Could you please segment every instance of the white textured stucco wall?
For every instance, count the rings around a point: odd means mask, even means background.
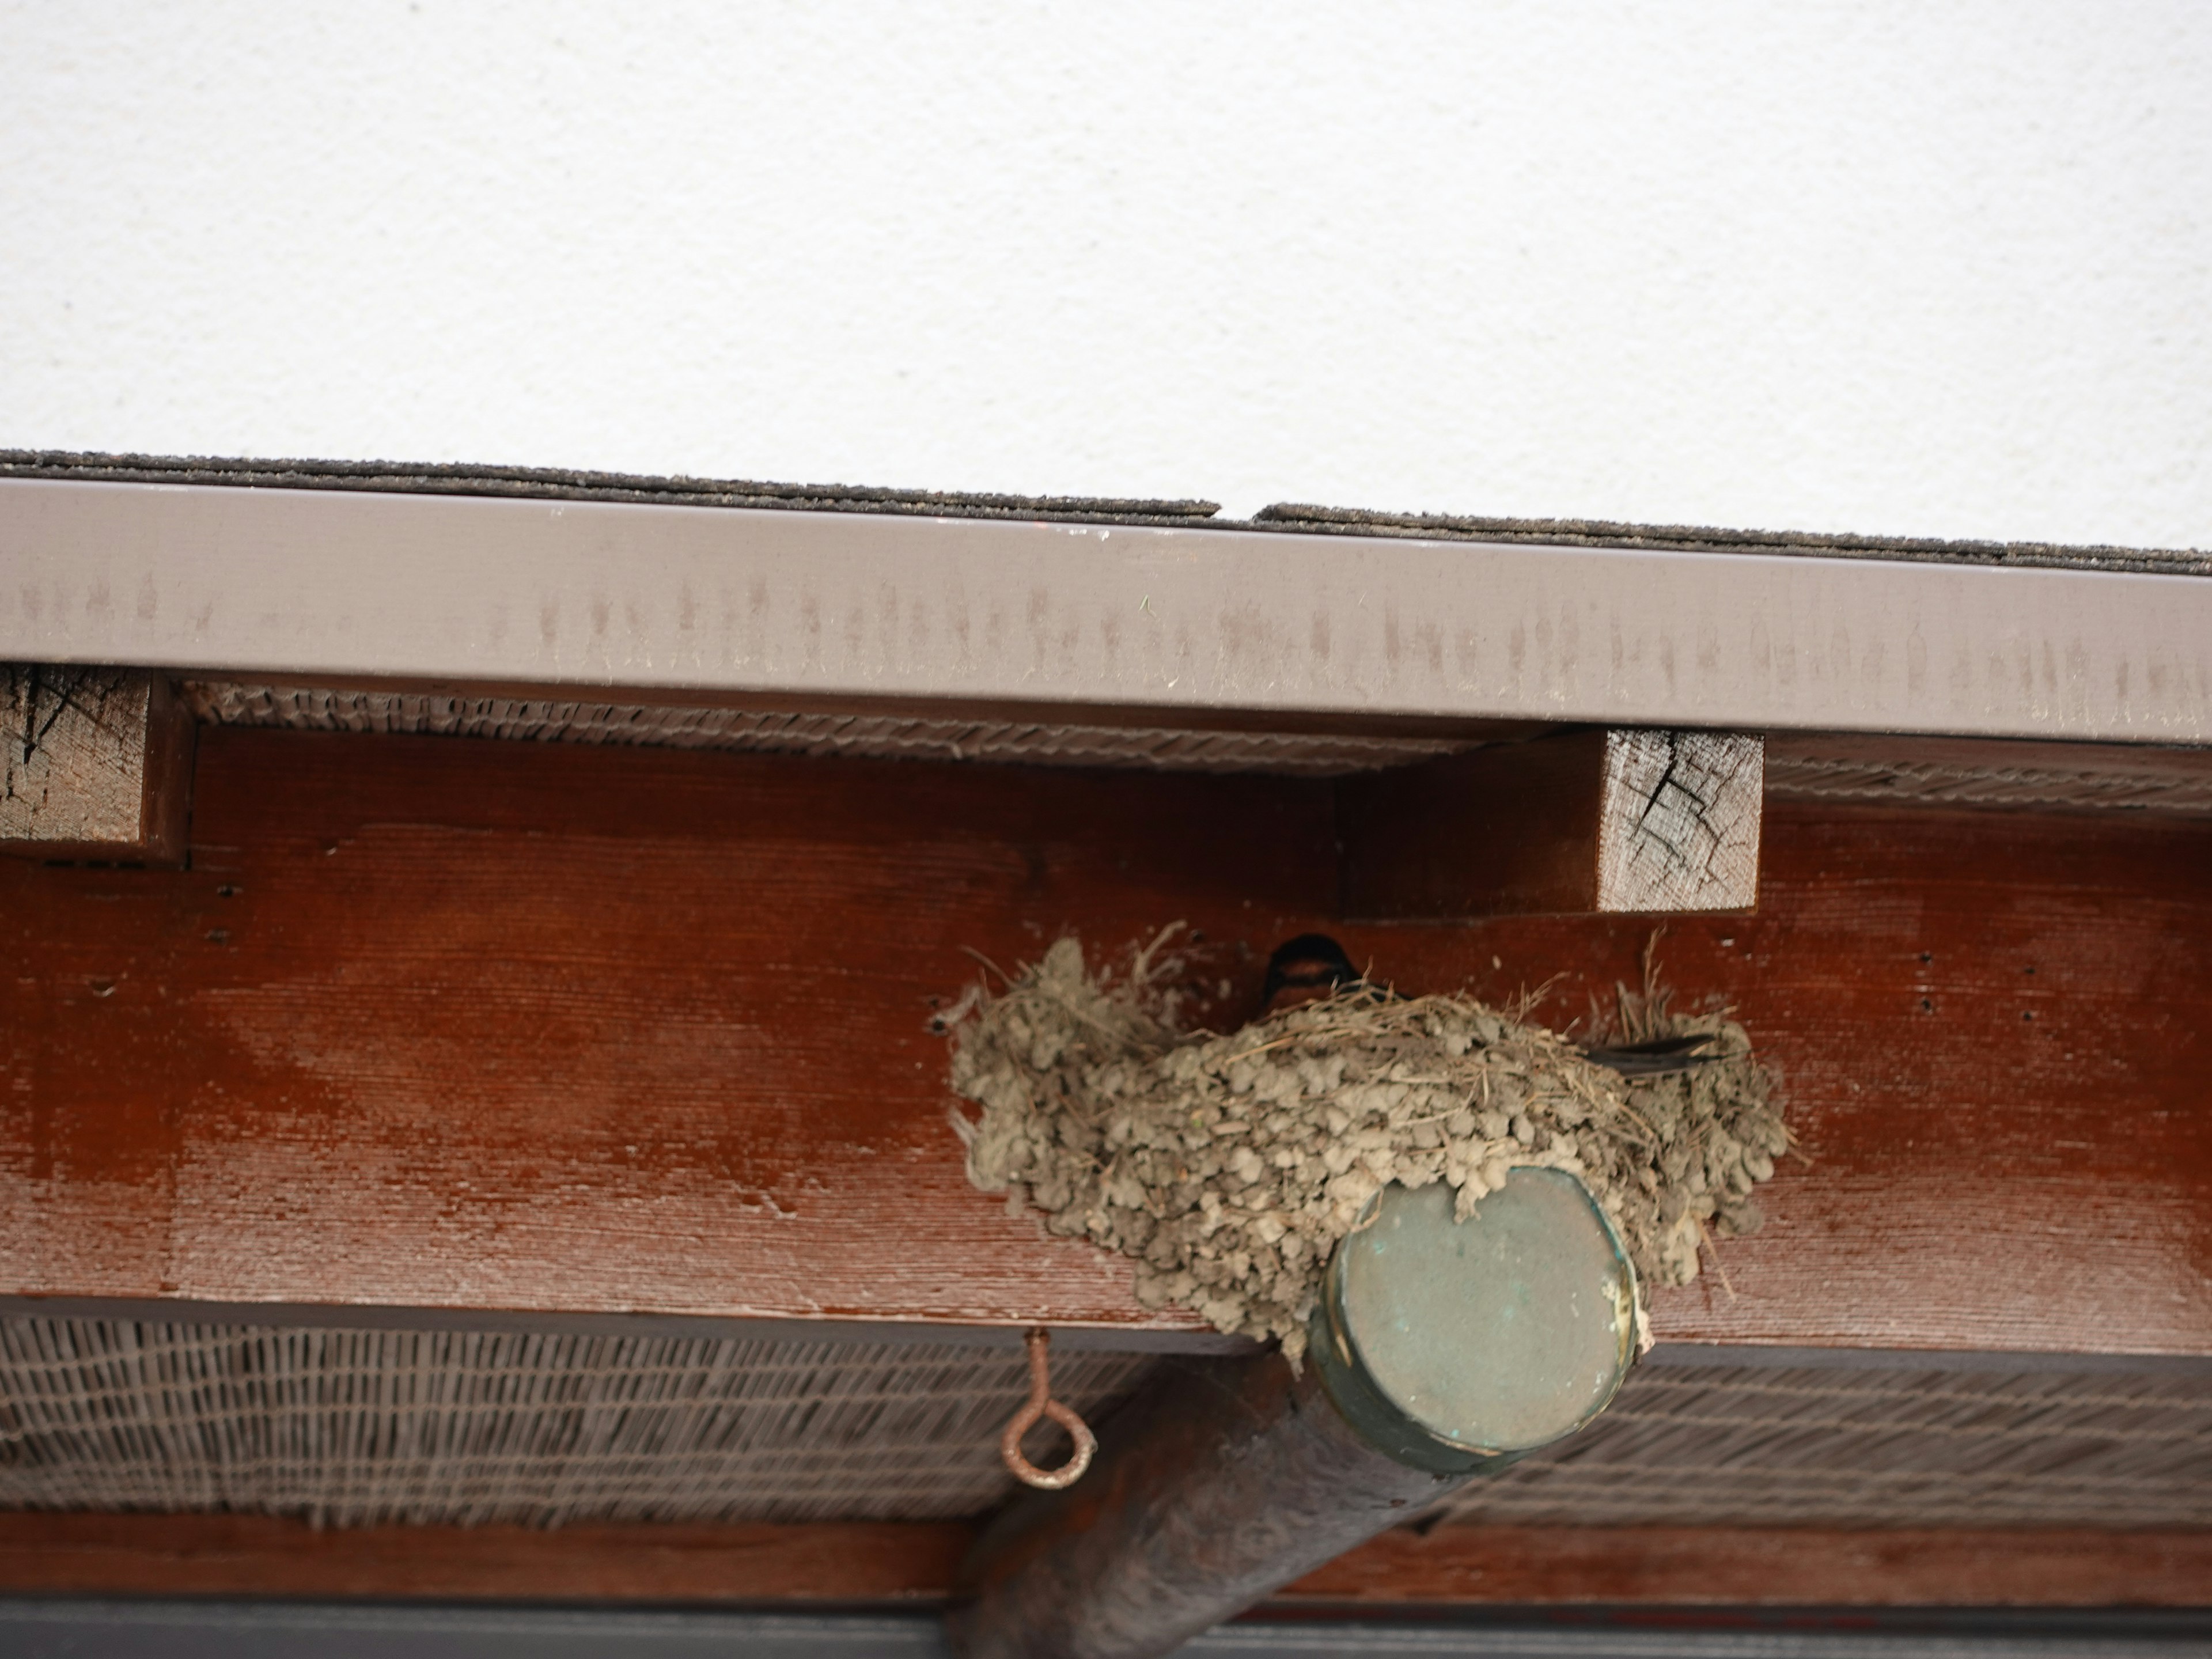
[[[2193,0],[1672,5],[1517,3],[622,4],[317,3],[0,6],[0,445],[535,463],[957,489],[1212,495],[1238,511],[1283,498],[1402,509],[1587,515],[1760,526],[2212,545],[2212,14]]]

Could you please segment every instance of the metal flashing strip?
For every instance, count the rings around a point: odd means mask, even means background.
[[[0,477],[0,660],[130,664],[196,677],[307,681],[339,676],[733,696],[821,697],[1263,714],[1283,731],[1308,720],[1568,721],[1760,730],[1875,731],[2188,744],[2212,743],[2212,583],[2186,576],[1594,546],[1323,537],[1267,530],[1045,522],[422,495],[330,492]]]
[[[2212,575],[2212,550],[1741,529],[1587,520],[1398,513],[1285,502],[1263,507],[1249,520],[1219,517],[1219,504],[1201,499],[1048,496],[638,474],[516,465],[193,456],[0,449],[0,477],[289,489],[501,496],[811,511],[860,512],[1133,525],[1163,523],[1279,529],[1302,533],[1504,543],[1772,552],[1800,556],[1851,557]]]
[[[929,1320],[745,1317],[644,1313],[598,1313],[355,1304],[240,1303],[178,1298],[0,1296],[0,1319],[51,1318],[356,1331],[441,1331],[524,1333],[549,1336],[602,1336],[635,1340],[780,1341],[835,1345],[954,1346],[1021,1352],[1026,1323],[987,1324]],[[1242,1355],[1255,1347],[1250,1339],[1217,1332],[1191,1316],[1185,1328],[1052,1324],[1054,1352]]]
[[[801,1614],[667,1610],[108,1600],[0,1600],[0,1636],[21,1659],[264,1659],[312,1650],[331,1659],[558,1659],[567,1656],[745,1654],[750,1659],[943,1658],[950,1652],[933,1613]],[[1370,1659],[1382,1654],[1463,1659],[2057,1659],[2212,1654],[2203,1618],[2123,1610],[2083,1614],[1978,1610],[1926,1613],[1903,1621],[1857,1612],[1839,1619],[1801,1613],[1782,1619],[1737,1613],[1722,1620],[1694,1612],[1639,1622],[1583,1608],[1565,1620],[1555,1612],[1442,1623],[1260,1620],[1219,1626],[1179,1651],[1267,1659]]]
[[[938,1345],[1021,1351],[1025,1325],[912,1320],[755,1318],[646,1313],[578,1313],[527,1310],[320,1304],[220,1302],[180,1297],[0,1296],[0,1319],[53,1318],[344,1330],[511,1332],[643,1339],[725,1340],[867,1345]],[[1642,1358],[1650,1366],[2010,1373],[2212,1374],[2212,1356],[2027,1349],[2003,1350],[1781,1346],[1773,1344],[1662,1340]],[[1053,1324],[1054,1352],[1240,1355],[1255,1347],[1249,1338],[1224,1334],[1195,1321],[1183,1328]]]

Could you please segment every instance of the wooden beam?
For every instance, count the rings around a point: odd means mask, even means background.
[[[974,1531],[967,1523],[847,1522],[792,1525],[578,1525],[549,1530],[516,1526],[319,1528],[286,1518],[240,1515],[0,1512],[0,1594],[41,1594],[732,1602],[942,1601]]]
[[[1293,1578],[1384,1530],[1476,1477],[1469,1459],[1446,1472],[1432,1445],[1423,1467],[1401,1454],[1408,1436],[1387,1437],[1345,1410],[1313,1358],[1298,1371],[1272,1349],[1240,1358],[1167,1361],[1145,1391],[1104,1426],[1096,1464],[1074,1487],[1024,1494],[988,1521],[963,1565],[947,1634],[956,1659],[1112,1659],[1173,1653],[1193,1638],[1248,1610]]]
[[[1751,734],[1590,728],[1526,743],[1498,744],[1417,765],[1347,779],[1338,785],[1343,902],[1346,915],[1363,920],[1456,920],[1512,915],[1620,914],[1747,910],[1756,904],[1762,803],[1760,737]]]
[[[0,852],[36,859],[175,863],[185,854],[195,726],[165,678],[143,671],[31,665],[0,665]]]
[[[0,866],[0,937],[11,973],[0,1010],[0,1295],[312,1304],[332,1323],[350,1306],[1067,1326],[1174,1334],[1195,1322],[1136,1304],[1127,1266],[970,1189],[946,1124],[945,1053],[931,1012],[979,972],[970,950],[1011,966],[1068,930],[1111,949],[1182,918],[1218,952],[1196,981],[1206,1019],[1243,1018],[1274,942],[1319,927],[1406,988],[1465,987],[1497,1000],[1553,981],[1539,1015],[1564,1023],[1637,972],[1650,924],[1608,916],[1335,927],[1329,787],[1287,778],[1151,775],[216,729],[202,734],[191,870]],[[2212,823],[2179,817],[1953,813],[1803,803],[1769,813],[1759,913],[1672,921],[1659,955],[1685,997],[1729,1001],[1779,1068],[1805,1152],[1763,1190],[1766,1230],[1722,1246],[1729,1274],[1655,1300],[1662,1341],[2193,1354],[2212,1353],[2212,1116],[2201,1109],[2212,1022]]]
[[[1597,1603],[1634,1605],[2069,1607],[2200,1607],[2212,1583],[2212,1532],[2103,1532],[2081,1529],[1957,1530],[1767,1528],[1601,1528],[1484,1526],[1392,1531],[1285,1588],[1279,1602],[1342,1604]]]
[[[316,1528],[295,1521],[256,1516],[0,1512],[0,1594],[403,1598],[665,1603],[943,1601],[974,1530],[965,1523],[821,1523],[790,1526],[634,1526]],[[2212,1578],[2212,1533],[2030,1529],[1999,1531],[1455,1527],[1386,1534],[1285,1589],[1273,1605],[1286,1607],[1477,1605],[2201,1607]]]

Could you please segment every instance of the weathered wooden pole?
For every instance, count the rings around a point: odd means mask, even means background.
[[[1634,1276],[1615,1234],[1580,1182],[1555,1170],[1521,1169],[1465,1223],[1455,1223],[1448,1188],[1388,1189],[1370,1225],[1344,1241],[1330,1264],[1302,1371],[1273,1349],[1232,1361],[1172,1361],[1146,1395],[1109,1425],[1091,1473],[1073,1489],[1019,1498],[984,1530],[963,1573],[968,1600],[948,1620],[961,1659],[1137,1659],[1162,1654],[1486,1472],[1583,1425],[1608,1403],[1633,1358]]]

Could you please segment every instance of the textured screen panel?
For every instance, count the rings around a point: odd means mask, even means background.
[[[1644,1366],[1631,1376],[1612,1409],[1583,1435],[1462,1491],[1444,1511],[1449,1519],[1493,1523],[1965,1526],[2212,1527],[2212,1380],[2202,1375]]]
[[[1025,1360],[1019,1351],[958,1346],[616,1338],[535,1334],[242,1328],[70,1319],[0,1319],[0,1507],[256,1511],[304,1516],[323,1523],[757,1520],[928,1519],[971,1516],[1013,1489],[997,1456],[998,1433],[1027,1395]],[[1152,1362],[1147,1356],[1072,1352],[1054,1356],[1054,1393],[1087,1415],[1108,1411]],[[1056,1462],[1045,1431],[1036,1431],[1030,1455]]]
[[[229,1510],[305,1516],[326,1524],[953,1518],[988,1511],[1013,1488],[996,1460],[996,1435],[1027,1392],[1018,1351],[960,1346],[681,1340],[544,1334],[272,1329],[15,1316],[0,1320],[0,1508]],[[1612,1409],[1583,1436],[1468,1488],[1443,1511],[1446,1520],[1562,1524],[2212,1527],[2212,1389],[2203,1375],[1652,1366],[1638,1369]],[[1073,1352],[1054,1356],[1055,1392],[1096,1421],[1142,1381],[1148,1356]]]
[[[2195,776],[2172,769],[2134,768],[2100,756],[2104,763],[2095,769],[2049,765],[1977,765],[1923,761],[1777,754],[1769,751],[1765,779],[1768,794],[1783,798],[1908,805],[2014,808],[2113,809],[2212,816],[2212,768]]]
[[[1211,731],[875,714],[780,712],[308,688],[195,680],[183,684],[184,700],[203,722],[305,730],[390,732],[531,741],[719,749],[808,755],[1338,776],[1410,765],[1479,746],[1473,739],[1268,732]],[[1837,753],[1807,752],[1803,740],[1767,747],[1764,788],[1769,797],[1920,805],[2130,810],[2212,816],[2212,768],[2166,751],[2091,745],[2070,763],[2047,744],[2033,763],[1929,758],[1924,743],[1893,755],[1860,739]]]
[[[1414,763],[1471,745],[1428,738],[1121,727],[1020,721],[640,706],[614,703],[322,690],[188,681],[184,695],[199,718],[210,723],[325,730],[484,737],[517,740],[763,750],[793,754],[1334,775]]]

